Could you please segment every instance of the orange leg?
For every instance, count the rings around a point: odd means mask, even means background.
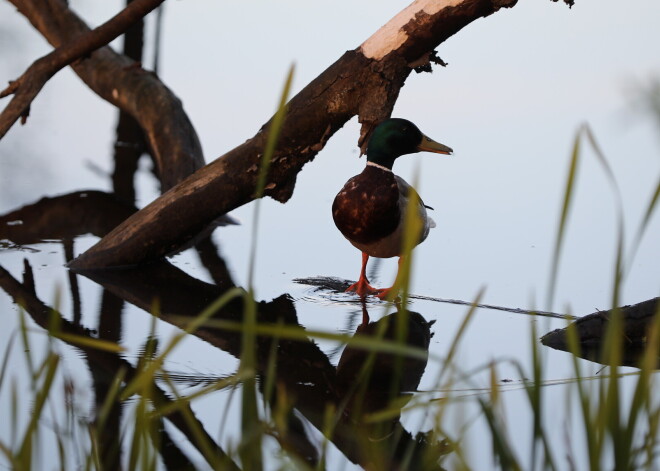
[[[369,255],[363,252],[362,255],[362,266],[359,279],[358,281],[347,288],[346,292],[354,291],[361,297],[363,298],[368,295],[378,295],[381,290],[374,288],[370,285],[366,275],[366,268],[369,257]]]
[[[370,319],[366,306],[366,304],[363,297],[362,302],[362,323],[358,328],[358,332],[360,329],[360,327],[366,327],[369,323]]]
[[[400,256],[398,260],[398,266],[397,273],[394,284],[389,288],[379,289],[377,293],[373,294],[380,299],[384,299],[388,297],[392,290],[397,286],[397,282],[399,277],[399,271],[401,267],[403,256]],[[397,289],[398,291],[398,286]]]

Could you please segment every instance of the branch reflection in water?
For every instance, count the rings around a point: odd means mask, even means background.
[[[349,461],[371,469],[439,469],[438,460],[449,448],[431,433],[412,435],[400,423],[400,411],[417,387],[426,367],[432,322],[427,322],[421,314],[399,309],[375,322],[369,322],[367,306],[363,305],[363,322],[353,335],[338,334],[337,339],[348,343],[336,368],[299,322],[295,304],[287,293],[271,301],[257,303],[256,370],[258,385],[271,416],[262,418],[265,434],[271,435],[288,454],[315,467],[323,459],[321,443],[309,433],[309,423],[324,434]],[[134,366],[115,351],[101,350],[95,342],[103,339],[109,345],[117,344],[127,326],[121,324],[121,314],[125,301],[151,313],[157,301],[157,318],[185,330],[197,316],[216,300],[235,286],[227,267],[210,238],[197,245],[198,255],[216,284],[204,283],[165,261],[141,267],[79,273],[104,287],[98,333],[81,325],[79,315],[71,322],[37,297],[31,265],[26,260],[22,284],[3,268],[0,274],[0,285],[38,325],[81,351],[93,377],[97,409],[101,408],[118,381],[124,386],[143,380],[146,365],[158,355],[158,342],[146,333],[143,358]],[[47,199],[0,217],[0,237],[21,245],[56,239],[65,243],[67,260],[73,257],[73,240],[77,235],[91,233],[100,236],[135,209],[102,192],[80,192]],[[238,470],[232,450],[227,451],[205,430],[203,418],[196,417],[187,398],[179,394],[166,370],[153,370],[148,384],[136,389],[140,394],[148,390],[161,457],[181,469],[194,467],[163,425],[164,418],[175,426],[212,466]],[[195,336],[238,358],[241,354],[243,317],[248,299],[245,291],[233,298],[193,332]],[[97,444],[101,461],[110,469],[117,469],[121,454],[120,431],[122,394],[115,390],[110,411],[90,425],[98,432]],[[241,378],[212,379],[210,390],[238,384]],[[79,297],[76,284],[72,284],[72,298]],[[265,390],[270,383],[276,387]]]

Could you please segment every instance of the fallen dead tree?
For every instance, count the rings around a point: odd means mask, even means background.
[[[578,351],[572,352],[583,358],[600,363],[607,364],[610,357],[606,349],[608,333],[612,323],[613,316],[620,316],[622,353],[621,364],[629,366],[638,366],[640,357],[648,346],[649,331],[660,311],[660,298],[654,298],[637,304],[621,307],[605,311],[598,311],[580,318],[567,327],[549,332],[540,339],[543,344],[554,349],[571,352],[569,329],[573,329],[576,335]]]

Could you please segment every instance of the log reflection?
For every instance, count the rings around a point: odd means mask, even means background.
[[[288,333],[299,332],[294,336],[260,335],[256,336],[256,364],[258,384],[263,394],[266,383],[276,385],[266,399],[274,411],[284,399],[292,406],[281,423],[269,432],[287,452],[314,467],[320,466],[319,444],[308,433],[307,422],[324,433],[349,460],[368,469],[439,469],[438,459],[449,450],[435,437],[421,433],[414,436],[400,423],[401,407],[416,389],[426,367],[432,322],[427,322],[421,314],[400,309],[375,322],[365,322],[357,328],[354,337],[389,344],[396,342],[416,355],[365,349],[359,344],[348,343],[336,368],[300,324],[295,304],[287,293],[271,301],[257,303],[258,325],[289,329]],[[78,314],[72,323],[37,298],[31,269],[27,263],[23,283],[16,280],[5,270],[0,270],[0,286],[21,305],[37,324],[47,330],[49,312],[58,316],[62,331],[92,339],[99,338],[117,342],[130,320],[121,318],[124,303],[128,302],[148,312],[158,300],[159,319],[183,329],[211,303],[235,285],[216,247],[208,239],[198,245],[201,260],[217,284],[204,283],[165,261],[141,267],[80,273],[104,288],[97,330],[80,326]],[[95,191],[47,199],[0,217],[1,236],[20,244],[57,239],[64,241],[68,257],[73,253],[71,242],[76,235],[90,232],[99,235],[135,209],[110,196]],[[209,324],[195,331],[195,336],[238,358],[242,351],[242,326],[247,299],[245,295],[234,299],[214,314]],[[92,375],[97,404],[103,403],[113,380],[122,373],[125,384],[140,373],[140,364],[133,366],[117,354],[101,351],[76,343],[71,344],[83,352]],[[239,469],[237,465],[207,432],[200,438],[194,429],[203,427],[184,397],[183,404],[164,417],[177,427],[213,466],[222,464],[223,469]],[[119,460],[118,428],[123,407],[117,402],[111,421],[107,422],[100,450],[103,462],[111,465]],[[180,466],[183,454],[174,449],[158,417],[162,459],[173,456]],[[151,388],[155,406],[173,404],[170,394],[154,380]],[[77,296],[77,284],[72,284],[72,299]],[[374,419],[383,410],[387,410],[382,419]],[[23,224],[5,224],[19,219]],[[363,305],[365,321],[369,317]]]
[[[346,348],[336,369],[312,338],[304,338],[304,328],[299,324],[295,305],[289,295],[285,294],[269,302],[257,302],[259,325],[293,327],[301,331],[301,339],[275,338],[269,335],[259,335],[256,340],[257,366],[260,386],[267,383],[271,353],[275,352],[277,394],[295,399],[294,406],[316,429],[323,430],[327,408],[338,411],[334,435],[328,438],[352,461],[372,468],[375,448],[381,451],[375,456],[388,457],[378,469],[398,469],[407,453],[412,453],[413,460],[419,462],[426,459],[431,448],[427,444],[427,436],[414,437],[402,427],[397,415],[382,422],[367,422],[363,420],[369,413],[389,407],[406,391],[415,391],[425,368],[427,361],[393,354],[371,353],[350,346]],[[149,312],[155,298],[160,301],[159,319],[185,329],[190,320],[224,292],[216,286],[196,279],[168,263],[163,262],[136,269],[94,271],[82,273],[112,293]],[[419,314],[401,310],[375,322],[358,327],[355,336],[376,336],[388,341],[400,340],[403,344],[428,352],[431,325]],[[202,327],[195,332],[196,336],[239,359],[242,349],[242,333],[236,328],[213,327],[212,321],[210,326]],[[284,447],[297,447],[298,456],[311,464],[318,462],[315,449],[294,416],[289,415],[291,436],[277,436]],[[214,315],[213,321],[230,321],[237,325],[243,322],[244,298],[234,299]],[[443,447],[436,447],[437,460]],[[369,439],[370,448],[365,448],[364,439]],[[399,332],[408,332],[399,339]],[[365,455],[364,449],[370,449],[370,453]]]

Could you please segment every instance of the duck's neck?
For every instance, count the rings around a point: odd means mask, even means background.
[[[369,166],[391,173],[392,173],[392,169],[378,163],[370,161],[367,161],[366,165]]]
[[[367,160],[369,163],[373,163],[390,170],[392,169],[395,159],[400,155],[383,146],[378,140],[374,143],[372,139],[369,143],[369,147],[366,152],[367,156]]]

